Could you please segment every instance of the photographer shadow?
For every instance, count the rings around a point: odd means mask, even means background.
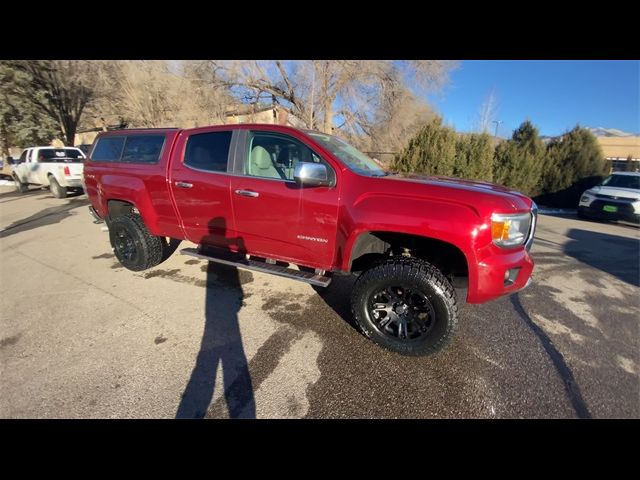
[[[243,292],[237,268],[208,261],[205,306],[205,324],[199,352],[190,378],[185,389],[176,413],[176,418],[205,418],[213,397],[218,367],[222,369],[224,395],[230,418],[255,418],[255,402],[252,382],[244,349],[238,319],[238,313],[242,304]],[[242,237],[226,238],[226,223],[224,218],[218,216],[209,223],[209,237],[218,245],[222,243],[228,248],[233,246],[240,253],[246,252]],[[207,244],[207,237],[201,243]]]

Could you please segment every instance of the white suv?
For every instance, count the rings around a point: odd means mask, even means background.
[[[616,172],[609,176],[599,185],[584,192],[579,200],[578,215],[582,217],[593,217],[607,219],[632,221],[640,224],[640,172]]]

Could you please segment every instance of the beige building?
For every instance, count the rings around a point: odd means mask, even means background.
[[[292,126],[300,128],[305,128],[305,124],[297,117],[291,114],[285,109],[278,105],[257,106],[255,105],[238,105],[227,111],[224,124],[254,123],[275,124],[279,124]],[[95,138],[104,128],[97,127],[93,129],[76,133],[75,138],[74,145],[92,144]],[[54,139],[50,145],[60,147],[64,146],[63,142],[59,139]],[[111,130],[115,126],[107,126],[107,129]]]
[[[632,163],[631,170],[640,171],[640,136],[628,136],[624,137],[596,137],[603,151],[605,158],[611,162],[613,171],[623,171],[629,168],[627,162],[631,159]]]
[[[239,105],[227,111],[226,116],[225,123],[231,124],[248,123],[259,123],[287,125],[300,128],[305,128],[304,122],[284,108],[278,105],[257,106],[255,105]]]

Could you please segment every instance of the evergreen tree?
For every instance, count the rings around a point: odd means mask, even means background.
[[[407,146],[394,161],[392,168],[397,171],[401,172],[422,173],[432,175],[450,176],[454,174],[456,159],[456,147],[457,135],[455,131],[448,127],[443,127],[441,118],[436,118],[423,126],[409,142]]]
[[[9,148],[17,146],[22,148],[35,145],[48,145],[57,133],[56,125],[50,118],[43,114],[27,99],[17,93],[15,87],[17,82],[26,81],[25,75],[6,66],[0,64],[0,146],[3,158],[9,154]]]
[[[554,193],[570,187],[585,178],[607,175],[608,167],[601,148],[595,136],[588,130],[577,125],[575,128],[554,140],[548,145],[544,172],[542,178],[542,192],[547,193]]]
[[[488,181],[492,181],[492,170],[494,150],[490,135],[484,133],[480,134],[460,134],[456,143],[456,158],[454,170],[454,175],[458,177]]]
[[[496,183],[501,184],[530,195],[537,195],[541,190],[541,175],[543,170],[546,148],[539,136],[538,129],[528,120],[520,125],[514,132],[511,139],[498,145],[495,151],[493,170],[493,179]]]

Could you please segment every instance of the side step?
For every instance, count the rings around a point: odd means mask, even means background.
[[[181,254],[195,257],[218,263],[224,264],[241,268],[275,275],[304,282],[309,284],[326,287],[330,284],[331,278],[326,276],[318,275],[314,273],[301,271],[288,268],[280,265],[267,263],[251,259],[247,259],[245,255],[228,252],[213,252],[201,250],[193,248],[185,248],[180,250]]]

